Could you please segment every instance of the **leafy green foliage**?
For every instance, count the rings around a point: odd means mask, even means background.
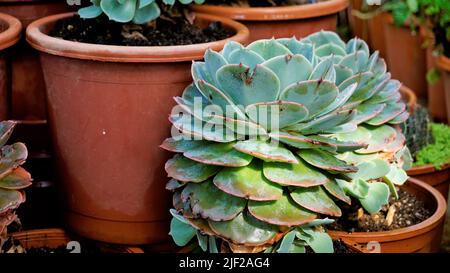
[[[420,150],[416,155],[416,160],[414,163],[415,166],[430,164],[434,165],[436,169],[440,169],[444,164],[450,163],[450,127],[444,124],[431,124],[431,132],[434,139],[434,143],[429,144]]]

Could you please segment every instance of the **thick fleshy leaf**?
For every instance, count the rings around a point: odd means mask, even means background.
[[[341,65],[337,64],[339,65],[334,65],[334,67],[336,74],[336,82],[335,80],[336,85],[340,85],[341,83],[352,76],[353,76],[353,73],[351,69],[346,67],[346,66]]]
[[[354,180],[350,182],[344,181],[345,180],[336,179],[335,181],[337,182],[339,186],[344,192],[349,194],[354,197],[361,200],[362,199],[366,197],[369,193],[369,184],[365,180],[359,179]]]
[[[286,185],[304,187],[310,187],[325,184],[330,180],[323,174],[319,171],[313,167],[307,164],[301,159],[299,158],[297,164],[293,164],[276,162],[264,162],[263,168],[264,176],[271,181],[282,185]]]
[[[239,244],[244,244],[250,246],[258,245],[262,245],[270,242],[277,235],[278,231],[276,227],[260,221],[251,216],[244,212],[233,219],[229,221],[225,221],[219,222],[208,220],[209,224],[212,230],[221,237],[234,243]]]
[[[309,78],[311,80],[325,80],[331,82],[335,82],[336,78],[336,72],[334,68],[334,56],[330,56],[325,58],[316,66],[315,67],[311,74]]]
[[[405,122],[409,117],[410,116],[408,111],[404,111],[404,112],[398,115],[394,118],[389,121],[389,124],[401,124]]]
[[[344,42],[342,40],[335,32],[331,31],[320,30],[322,31],[314,33],[304,38],[304,40],[307,40],[314,44],[317,48],[318,47],[322,45],[331,43],[336,45],[342,48],[345,48],[346,46]]]
[[[133,23],[136,24],[143,24],[156,19],[160,16],[161,12],[160,8],[156,2],[154,2],[136,9],[133,19]],[[142,0],[138,2],[142,3]]]
[[[360,95],[355,93],[357,92],[360,93],[364,91],[358,91],[362,89],[373,76],[374,75],[370,72],[363,72],[365,73],[360,73],[356,74],[349,78],[345,80],[338,86],[339,90],[343,90],[349,86],[356,83],[357,85],[356,89],[352,97],[355,96],[360,97]]]
[[[196,231],[192,226],[181,221],[177,218],[173,217],[171,221],[170,228],[170,233],[169,233],[172,237],[175,243],[179,246],[184,246],[188,244],[195,235]]]
[[[221,52],[222,56],[230,63],[230,56],[235,50],[242,49],[243,47],[241,44],[234,41],[230,41],[226,43],[222,51]]]
[[[322,188],[321,186],[317,186],[305,188],[301,187],[297,187],[289,194],[296,203],[309,210],[317,213],[332,216],[339,217],[343,214],[340,209]]]
[[[375,213],[379,211],[381,209],[383,205],[388,204],[389,198],[390,193],[389,188],[385,183],[379,182],[374,182],[372,183],[368,183],[369,186],[368,193],[363,199],[360,199],[361,204],[367,212],[371,213]]]
[[[266,60],[268,60],[277,56],[289,54],[293,54],[289,51],[289,49],[284,46],[280,43],[274,39],[262,39],[264,40],[259,40],[254,42],[250,44],[247,48],[257,53],[258,54]]]
[[[342,141],[338,140],[332,136],[326,136],[328,137],[317,135],[312,135],[308,137],[310,138],[314,141],[316,141],[322,143],[322,145],[328,145],[334,148],[333,152],[336,151],[340,153],[350,151],[352,151],[367,147],[367,145],[361,143],[349,141]],[[328,149],[320,148],[323,150],[330,151],[330,149]]]
[[[219,53],[210,49],[207,49],[204,55],[205,63],[205,67],[210,75],[214,83],[218,83],[216,75],[217,71],[222,67],[227,64],[228,64],[224,57]]]
[[[390,165],[390,169],[388,173],[385,176],[385,180],[386,180],[395,185],[401,186],[402,185],[407,181],[408,177],[407,173],[401,168],[395,165]]]
[[[114,21],[119,22],[125,23],[131,21],[134,17],[137,5],[137,0],[129,0],[120,2],[115,0],[104,0],[100,2],[100,4],[102,9],[104,13],[108,15],[109,19]]]
[[[0,188],[14,190],[18,190],[23,189],[31,185],[32,183],[32,179],[30,173],[29,173],[24,169],[20,167],[18,167],[12,172],[8,175],[0,180]]]
[[[330,128],[334,128],[342,124],[344,124],[352,120],[356,112],[357,111],[351,110],[343,110],[341,111],[335,111],[323,116],[317,118],[307,123],[300,124],[289,127],[303,134],[310,135],[308,134],[328,133]]]
[[[364,154],[368,153],[372,153],[376,152],[381,151],[387,146],[391,144],[395,139],[397,134],[396,130],[391,127],[387,125],[376,127],[366,127],[372,135],[366,142],[368,144],[368,148],[358,150],[355,152]]]
[[[317,56],[322,57],[328,56],[329,55],[333,55],[342,56],[346,55],[346,54],[345,50],[341,47],[337,45],[331,43],[329,44],[325,44],[320,46],[316,48],[315,52]]]
[[[249,166],[237,168],[225,168],[214,177],[214,184],[223,191],[234,196],[252,200],[261,201],[277,200],[282,197],[283,191],[282,187],[277,184],[270,181],[263,175],[262,164],[259,160],[254,160]]]
[[[346,47],[346,51],[348,54],[353,53],[358,51],[362,51],[368,55],[371,53],[367,44],[364,40],[357,38],[352,38],[352,39],[348,41]]]
[[[352,96],[349,100],[350,103],[359,103],[365,101],[369,99],[387,84],[391,76],[390,73],[386,73],[379,77],[374,76],[364,83],[359,83],[357,88]]]
[[[263,63],[263,67],[264,66],[272,70],[277,76],[280,80],[280,89],[281,91],[290,85],[294,83],[307,80],[311,74],[313,68],[309,61],[305,57],[301,55],[282,55],[273,58]]]
[[[335,110],[345,104],[352,95],[355,90],[356,90],[357,85],[356,83],[349,86],[340,92],[338,94],[336,98],[333,102],[320,112],[319,116],[321,116],[329,113]]]
[[[265,61],[264,58],[255,52],[246,48],[242,48],[240,49],[234,50],[230,55],[228,59],[229,63],[232,64],[242,64],[247,66],[253,69],[257,64],[261,64]]]
[[[294,84],[288,87],[281,93],[280,98],[281,100],[290,101],[302,104],[308,108],[309,114],[308,118],[311,119],[332,103],[336,98],[338,94],[338,89],[332,82],[316,80],[311,80]]]
[[[328,192],[329,193],[336,198],[350,205],[351,203],[351,198],[345,194],[345,193],[339,185],[338,183],[333,180],[331,180],[322,186],[324,186],[324,187]]]
[[[353,123],[354,122],[358,124],[365,122],[375,117],[381,113],[385,107],[387,105],[383,104],[360,104],[356,109],[356,115],[353,119]]]
[[[338,159],[332,154],[328,152],[320,150],[299,150],[297,152],[300,157],[310,164],[321,169],[336,172],[355,172],[358,170],[354,165],[350,165],[343,161]]]
[[[170,191],[174,191],[184,186],[185,184],[178,181],[174,179],[170,179],[167,183],[165,188]]]
[[[208,142],[197,140],[183,140],[185,139],[176,140],[173,138],[168,138],[164,140],[164,142],[159,146],[162,148],[166,150],[171,152],[182,153],[203,145],[204,145]]]
[[[365,161],[358,164],[355,166],[359,169],[356,173],[352,173],[348,174],[349,177],[353,179],[362,179],[368,181],[375,179],[377,179],[383,177],[387,174],[389,173],[390,169],[389,163],[381,159],[376,159],[369,161]]]
[[[397,80],[389,80],[385,86],[378,92],[370,98],[367,102],[368,103],[374,104],[378,104],[390,101],[398,101],[394,98],[399,94],[398,90],[400,89],[401,85],[401,83]]]
[[[294,241],[296,237],[296,231],[291,231],[287,233],[283,238],[278,249],[277,248],[277,253],[289,253],[291,249],[293,246]]]
[[[354,53],[347,55],[341,60],[340,64],[349,68],[354,72],[352,73],[357,73],[365,71],[366,65],[369,57],[366,52],[362,51],[358,51]]]
[[[285,194],[279,199],[275,201],[266,201],[262,202],[254,201],[249,201],[248,208],[250,213],[256,218],[260,220],[271,224],[285,226],[292,226],[301,225],[310,222],[315,219],[316,219],[317,215],[305,209],[294,202],[289,196]]]
[[[14,190],[8,190],[0,188],[0,215],[4,213],[9,210],[13,210],[17,208],[19,205],[25,201],[25,197],[24,196],[20,191]]]
[[[6,144],[10,137],[13,131],[15,126],[16,126],[16,122],[12,121],[3,121],[1,122],[0,123],[0,147],[2,147]]]
[[[220,84],[220,89],[230,97],[236,104],[246,106],[250,104],[261,102],[273,101],[277,99],[280,91],[280,82],[276,74],[269,69],[261,65],[257,65],[254,70],[244,65],[229,64],[224,66],[217,71],[217,79]]]
[[[285,148],[281,145],[274,143],[270,143],[265,141],[255,140],[249,140],[237,142],[234,146],[235,149],[241,152],[249,154],[253,156],[261,159],[267,162],[277,162],[298,163],[298,162],[293,153],[289,150]]]
[[[193,214],[205,219],[210,219],[214,221],[227,221],[236,217],[245,207],[247,200],[233,196],[226,193],[217,188],[211,180],[209,180],[202,183],[190,183],[183,189],[181,197],[183,201],[189,203]]]
[[[372,136],[371,132],[365,127],[362,126],[358,126],[356,131],[351,132],[347,133],[337,133],[332,136],[341,141],[345,141],[354,142],[361,144],[366,144],[368,141]]]
[[[295,102],[283,101],[275,101],[273,102],[268,102],[252,104],[246,107],[246,112],[250,119],[255,122],[259,124],[265,128],[272,131],[283,128],[290,125],[295,124],[302,121],[308,117],[308,109],[303,105]]]
[[[312,63],[314,58],[315,58],[314,50],[314,46],[310,43],[303,42],[299,41],[295,38],[282,38],[277,40],[279,42],[289,49],[292,53],[293,54],[298,54],[304,56],[311,63]]]
[[[407,106],[403,103],[388,103],[381,113],[376,116],[368,121],[366,122],[369,124],[374,126],[378,126],[383,124],[391,120],[405,111],[406,107]]]
[[[333,143],[331,139],[325,137],[315,136],[304,136],[300,134],[293,132],[288,133],[284,132],[273,132],[268,135],[272,138],[290,146],[295,147],[301,149],[320,149],[332,151],[337,151],[337,146]]]
[[[23,164],[28,156],[28,152],[26,146],[22,143],[15,143],[14,145],[2,146],[0,156],[0,179],[4,178],[12,172],[16,168]]]
[[[254,136],[262,138],[267,139],[267,130],[259,124],[246,120],[235,119],[216,115],[211,115],[208,123],[215,124],[219,126],[225,126],[229,130],[235,133],[238,140],[245,137],[243,136]]]
[[[234,167],[247,166],[252,160],[252,156],[238,151],[233,148],[234,143],[209,143],[204,145],[198,146],[187,151],[183,155],[190,159],[204,164],[221,166]]]
[[[332,239],[328,233],[321,231],[317,231],[311,228],[302,228],[300,233],[303,234],[299,237],[303,240],[306,241],[307,245],[311,247],[312,250],[316,253],[333,253],[334,251],[333,243]]]
[[[216,174],[221,168],[217,166],[209,165],[202,164],[177,154],[173,158],[168,160],[165,165],[165,169],[168,175],[168,176],[180,181],[185,182],[193,182],[198,183],[206,180],[210,177]]]
[[[388,152],[386,153],[394,152],[394,153],[399,151],[403,148],[405,147],[406,139],[402,132],[400,128],[398,128],[396,129],[397,133],[396,136],[393,142],[392,142],[388,145],[384,147],[383,152]]]
[[[206,64],[203,62],[198,62],[194,61],[192,64],[191,69],[191,75],[194,83],[196,84],[200,81],[204,81],[211,84],[214,84],[214,79],[207,70]],[[199,90],[201,90],[199,86],[197,86]],[[205,95],[204,93],[205,97],[208,97]]]

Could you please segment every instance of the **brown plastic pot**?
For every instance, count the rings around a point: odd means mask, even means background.
[[[434,212],[431,217],[420,223],[409,227],[390,231],[376,232],[356,232],[350,233],[338,231],[328,231],[333,239],[341,239],[344,241],[349,240],[354,242],[354,246],[364,252],[399,253],[431,253],[439,251],[440,240],[442,233],[447,205],[445,200],[441,193],[431,186],[417,179],[412,178],[402,187],[408,192],[415,195],[419,200],[423,201],[426,207],[430,210]]]
[[[438,190],[442,194],[447,201],[448,199],[449,188],[450,182],[450,164],[445,164],[439,171],[431,164],[421,166],[416,166],[407,171],[408,175],[420,180],[432,186]]]
[[[422,48],[422,39],[420,35],[412,35],[408,24],[401,27],[395,26],[391,15],[387,15],[382,17],[388,21],[383,26],[385,36],[386,56],[387,61],[392,78],[397,79],[416,92],[416,95],[420,98],[426,99],[427,93],[427,88],[426,75],[427,71],[426,66],[426,55],[425,49]]]
[[[283,38],[295,36],[299,38],[321,30],[330,30],[335,31],[337,23],[337,13],[346,9],[349,4],[348,0],[330,0],[324,2],[294,6],[272,7],[242,7],[209,5],[193,5],[192,9],[197,12],[218,15],[233,19],[244,23],[250,30],[250,42],[260,39],[277,38]]]
[[[35,230],[25,231],[12,233],[11,237],[16,240],[19,240],[21,244],[25,249],[46,247],[51,248],[55,248],[67,246],[70,241],[77,240],[68,235],[64,230],[60,229],[37,229]],[[102,251],[109,252],[132,253],[143,253],[142,249],[135,247],[129,247],[119,246],[115,247],[109,246],[102,246]],[[83,247],[81,244],[81,248]]]
[[[438,58],[436,63],[438,67],[443,73],[444,90],[445,98],[445,103],[450,106],[450,58],[448,58],[442,55]],[[450,123],[450,107],[446,107],[447,117],[447,119]]]
[[[8,118],[9,111],[10,89],[10,65],[7,59],[7,55],[5,52],[8,48],[12,46],[18,42],[20,38],[22,26],[19,20],[11,16],[6,14],[0,13],[0,120],[4,120]]]
[[[71,42],[46,35],[58,19],[70,17],[72,12],[43,18],[32,23],[27,30],[27,41],[41,52],[41,59],[47,87],[48,112],[58,167],[62,181],[67,210],[66,215],[67,223],[73,231],[92,239],[114,243],[135,244],[150,244],[168,241],[170,195],[164,188],[168,179],[165,175],[164,164],[170,155],[158,147],[170,133],[170,123],[166,120],[174,103],[172,97],[180,95],[185,87],[192,82],[190,68],[192,60],[202,59],[206,49],[221,50],[228,40],[246,43],[249,33],[245,26],[232,20],[211,15],[197,14],[195,23],[204,27],[212,21],[221,21],[224,27],[234,30],[236,34],[228,39],[209,43],[180,46],[146,47],[111,46]]]

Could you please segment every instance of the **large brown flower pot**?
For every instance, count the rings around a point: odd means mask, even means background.
[[[436,64],[437,64],[438,68],[443,72],[442,75],[443,76],[444,88],[445,102],[449,107],[446,107],[447,117],[447,121],[449,121],[450,122],[450,58],[448,58],[444,56],[440,56],[437,60]]]
[[[337,13],[346,9],[349,5],[348,0],[330,0],[324,2],[294,6],[272,7],[240,7],[228,6],[206,5],[193,5],[192,9],[198,12],[223,16],[242,22],[250,29],[250,42],[261,39],[294,37],[300,38],[321,30],[330,30],[335,31],[337,23]]]
[[[393,78],[397,79],[415,91],[418,98],[426,99],[427,93],[427,86],[426,75],[427,71],[426,64],[426,51],[422,47],[422,37],[418,34],[412,35],[409,25],[399,27],[393,24],[392,16],[382,16],[388,22],[384,24],[383,30],[384,29],[386,52],[386,57],[390,72]]]
[[[39,229],[12,233],[11,236],[14,240],[18,240],[25,249],[36,248],[41,248],[45,247],[50,248],[66,247],[69,242],[76,240],[76,238],[73,238],[67,234],[63,229]],[[101,248],[106,252],[133,253],[143,253],[142,249],[135,247],[119,247],[106,246]],[[80,245],[82,251],[84,245]]]
[[[450,182],[450,164],[445,164],[439,171],[431,164],[421,166],[416,166],[407,171],[408,175],[420,180],[432,186],[438,190],[442,194],[447,201],[448,199],[449,188]]]
[[[332,238],[335,239],[349,240],[354,242],[354,246],[364,252],[399,253],[414,253],[418,252],[423,253],[438,252],[441,238],[447,205],[445,200],[441,193],[431,186],[417,179],[410,178],[408,182],[403,186],[405,190],[417,196],[418,199],[423,201],[426,207],[433,212],[432,216],[421,223],[405,228],[390,231],[376,232],[356,232],[350,233],[338,231],[329,231]]]
[[[9,113],[10,87],[10,65],[7,59],[7,55],[5,51],[12,46],[18,42],[20,38],[22,26],[19,20],[11,16],[6,14],[0,13],[0,120],[4,120],[7,119]]]
[[[88,238],[114,243],[137,244],[151,244],[168,240],[170,195],[164,188],[168,179],[165,175],[164,164],[170,155],[158,147],[170,132],[170,123],[166,120],[174,103],[172,97],[180,95],[185,87],[191,82],[190,68],[192,60],[202,59],[206,49],[221,50],[229,39],[244,43],[248,38],[249,32],[245,26],[232,20],[211,15],[196,14],[196,24],[204,26],[214,21],[221,21],[225,27],[236,31],[236,35],[226,40],[209,43],[181,46],[145,47],[108,46],[73,42],[51,37],[46,35],[58,19],[70,17],[72,12],[43,18],[32,23],[27,30],[27,41],[41,52],[41,61],[47,87],[47,105],[57,162],[66,203],[66,220],[70,229]]]

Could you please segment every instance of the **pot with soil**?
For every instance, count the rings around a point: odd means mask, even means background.
[[[48,112],[60,176],[66,203],[65,217],[70,229],[87,238],[114,243],[147,244],[162,242],[168,239],[167,235],[169,219],[168,210],[170,201],[164,189],[165,175],[161,170],[169,154],[160,151],[159,145],[170,130],[170,126],[162,121],[169,115],[174,96],[179,96],[190,80],[190,65],[192,61],[201,59],[206,49],[221,50],[227,40],[245,42],[248,37],[248,28],[232,20],[211,15],[199,14],[188,18],[195,23],[191,24],[183,17],[162,17],[147,25],[122,24],[107,20],[106,16],[85,20],[71,13],[66,13],[43,18],[32,23],[27,30],[27,41],[41,53],[41,60],[47,87]]]
[[[330,235],[335,239],[350,240],[354,242],[354,246],[364,252],[399,253],[410,253],[417,252],[426,253],[438,251],[445,217],[446,207],[446,202],[442,195],[437,190],[417,179],[412,178],[399,190],[399,200],[391,199],[389,203],[381,212],[371,215],[350,209],[347,212],[346,221],[342,221],[336,225],[335,230],[329,230]]]
[[[0,120],[6,119],[9,114],[10,88],[10,79],[11,75],[10,66],[7,55],[7,49],[18,42],[20,38],[22,26],[19,20],[11,16],[6,14],[0,13]]]
[[[337,24],[337,14],[347,8],[349,4],[347,0],[292,1],[240,0],[228,1],[217,0],[215,1],[208,1],[206,5],[196,5],[192,6],[193,11],[224,16],[244,23],[250,30],[250,41],[254,41],[259,39],[263,39],[291,37],[295,36],[299,38],[321,30],[330,30],[335,31]]]
[[[431,123],[427,109],[418,104],[412,109],[412,114],[408,120],[403,124],[403,129],[409,149],[411,153],[413,161],[413,166],[408,171],[408,175],[418,179],[436,188],[444,197],[447,201],[448,197],[450,180],[450,127],[444,124]]]
[[[25,231],[15,232],[11,234],[9,239],[3,247],[5,253],[17,253],[40,254],[44,254],[57,253],[61,254],[68,253],[82,253],[86,254],[105,253],[143,253],[142,249],[135,247],[129,247],[117,245],[111,245],[88,241],[79,237],[67,234],[64,230],[55,228],[53,229],[40,229]]]

